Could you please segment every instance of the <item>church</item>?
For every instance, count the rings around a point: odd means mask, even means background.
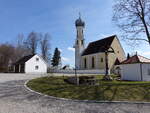
[[[75,22],[75,24],[77,32],[74,48],[75,48],[75,68],[78,70],[101,70],[105,71],[106,67],[106,57],[105,52],[111,50],[109,49],[113,49],[113,52],[110,53],[109,52],[107,57],[108,65],[109,72],[112,72],[117,62],[121,62],[125,60],[126,59],[125,54],[125,53],[119,40],[117,36],[118,35],[115,35],[109,36],[99,40],[92,42],[89,43],[87,47],[85,47],[85,43],[84,34],[85,22],[81,19],[80,15],[79,17]]]

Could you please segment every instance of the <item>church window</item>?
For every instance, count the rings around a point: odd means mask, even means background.
[[[96,67],[95,66],[95,60],[93,56],[92,58],[92,68]]]
[[[85,57],[84,62],[84,67],[86,70],[87,66],[87,61]]]
[[[84,43],[82,39],[81,42],[82,46]]]
[[[77,29],[77,37],[79,37],[79,31]]]
[[[78,44],[78,39],[77,41],[77,46]]]
[[[101,62],[103,62],[103,58],[101,58]]]

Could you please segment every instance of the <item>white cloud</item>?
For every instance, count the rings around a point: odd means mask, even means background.
[[[62,49],[59,49],[60,52],[62,52]]]
[[[105,34],[100,34],[100,37],[104,38],[105,37],[110,36]]]
[[[71,47],[66,48],[70,51],[75,52],[75,49]]]
[[[115,33],[109,34],[100,34],[100,37],[103,38],[111,36],[116,34],[118,33],[113,32]]]
[[[62,61],[66,62],[70,61],[70,59],[65,57],[62,57]]]
[[[148,52],[143,52],[143,55],[150,55],[150,51],[146,51]]]
[[[150,57],[150,51],[137,51],[138,54],[146,57]]]

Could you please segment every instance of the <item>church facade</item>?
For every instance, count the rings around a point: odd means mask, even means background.
[[[84,30],[85,26],[85,22],[83,21],[82,20],[80,16],[79,19],[77,19],[75,23],[77,32],[77,34],[75,42],[75,47],[74,45],[75,51],[75,65],[76,69],[81,70],[105,70],[106,66],[106,57],[105,52],[108,51],[110,50],[108,49],[113,49],[113,53],[108,53],[108,67],[110,71],[113,70],[114,66],[115,66],[115,62],[119,60],[120,62],[126,59],[125,57],[125,53],[119,40],[116,35],[114,35],[104,38],[100,40],[89,43],[87,47],[85,47]]]

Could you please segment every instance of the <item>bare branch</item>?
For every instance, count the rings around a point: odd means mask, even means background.
[[[126,38],[129,40],[134,40],[141,41],[145,41],[149,43],[149,41],[145,39],[138,38],[134,38],[130,39],[132,38]]]
[[[118,0],[114,6],[114,10],[113,21],[117,23],[115,24],[121,29],[123,34],[125,34],[127,38],[126,39],[134,40],[139,41],[145,41],[150,43],[150,30],[149,32],[150,26],[150,0]],[[138,37],[142,37],[143,38],[138,38]],[[146,36],[146,38],[144,37],[142,36]],[[132,37],[134,38],[131,38]]]

